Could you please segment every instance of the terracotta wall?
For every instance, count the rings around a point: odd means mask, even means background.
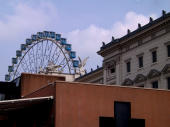
[[[47,84],[52,83],[58,80],[59,81],[65,81],[65,77],[59,76],[44,75],[36,74],[31,74],[23,73],[21,76],[21,96],[23,97],[32,93],[43,87],[49,85]]]
[[[170,127],[170,91],[160,90],[156,90],[137,88],[132,88],[115,86],[94,85],[79,83],[56,82],[56,115],[55,119],[56,127],[99,127],[99,117],[102,116],[110,117],[114,117],[114,101],[131,102],[131,118],[138,118],[145,119],[145,127]]]
[[[29,98],[40,97],[44,97],[51,96],[55,97],[55,85],[54,84],[50,84],[46,86],[44,86],[44,87],[39,89],[32,93],[28,94],[22,98]]]

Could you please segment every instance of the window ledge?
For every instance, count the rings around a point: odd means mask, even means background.
[[[138,66],[137,72],[138,71],[144,70],[144,67],[139,68]]]
[[[170,57],[167,57],[167,60],[170,60]]]
[[[127,72],[126,75],[126,76],[131,75],[131,72]]]
[[[157,62],[155,62],[150,65],[153,66],[159,63]]]

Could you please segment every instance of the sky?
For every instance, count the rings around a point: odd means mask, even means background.
[[[11,65],[11,58],[16,56],[16,50],[20,48],[20,43],[25,43],[25,39],[30,37],[31,35],[45,30],[49,31],[53,31],[57,33],[61,33],[63,37],[67,38],[68,42],[72,44],[73,50],[77,52],[77,56],[79,56],[83,59],[89,56],[86,66],[87,71],[89,72],[91,68],[96,69],[97,65],[102,66],[102,62],[103,58],[95,53],[100,50],[103,42],[110,43],[112,36],[119,38],[126,34],[128,28],[132,31],[136,29],[139,22],[143,25],[149,22],[149,17],[153,17],[155,19],[161,16],[162,10],[165,10],[166,12],[170,12],[170,7],[169,9],[170,1],[168,0],[103,0],[0,0],[0,81],[4,80],[4,75],[8,73],[8,65]]]

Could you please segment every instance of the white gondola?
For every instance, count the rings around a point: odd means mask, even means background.
[[[39,38],[43,38],[43,32],[37,32],[37,37]]]
[[[23,56],[22,55],[22,52],[19,50],[16,51],[16,56],[19,57]]]
[[[21,51],[27,50],[26,49],[26,45],[25,44],[21,44]]]
[[[55,34],[56,36],[55,32],[50,32],[50,36],[51,38],[55,38]]]
[[[44,37],[49,38],[50,38],[50,32],[49,31],[45,31],[43,32],[44,36]]]
[[[55,37],[56,41],[60,41],[61,39],[61,34],[56,34],[56,39]]]
[[[32,35],[31,37],[32,41],[36,41],[37,39],[37,35]]]
[[[32,39],[26,39],[26,45],[31,45],[32,43]]]
[[[12,64],[17,64],[18,60],[17,62],[17,58],[12,58]]]
[[[66,43],[66,38],[61,38],[61,45],[65,45],[67,42]]]
[[[71,51],[71,44],[65,44],[65,48],[67,51]]]
[[[8,72],[13,72],[14,70],[13,66],[8,66]]]
[[[73,60],[73,67],[78,67],[79,65],[79,61],[77,60]]]
[[[10,75],[6,74],[8,75],[5,75],[5,81],[10,81]]]
[[[70,58],[72,59],[76,58],[76,52],[75,51],[71,51],[70,54]]]

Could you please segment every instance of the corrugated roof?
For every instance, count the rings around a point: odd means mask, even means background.
[[[10,100],[0,101],[0,112],[4,112],[16,110],[22,109],[34,106],[34,105],[41,104],[47,102],[51,102],[49,101],[53,100],[53,96],[50,96],[46,97],[42,97],[32,98],[18,99]]]

